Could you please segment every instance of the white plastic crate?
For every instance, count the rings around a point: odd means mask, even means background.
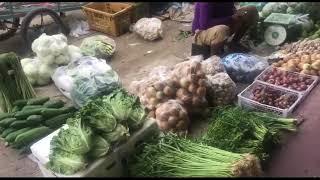
[[[252,109],[265,112],[271,112],[279,115],[285,117],[289,116],[293,111],[297,105],[301,102],[302,98],[302,95],[298,93],[278,87],[272,86],[255,81],[238,95],[238,105],[245,108]],[[252,94],[252,92],[253,88],[258,87],[256,86],[260,85],[264,87],[268,87],[272,89],[281,91],[284,94],[293,95],[297,96],[297,100],[289,107],[291,108],[283,109],[272,106],[260,103],[249,98]]]
[[[55,173],[45,167],[44,163],[37,158],[37,162],[40,169],[44,177],[120,177],[124,175],[123,160],[127,158],[130,154],[134,152],[137,143],[141,142],[147,136],[158,131],[158,129],[154,119],[150,119],[145,122],[144,126],[130,137],[127,142],[114,149],[114,151],[106,156],[99,159],[92,163],[84,170],[73,175],[69,176],[64,175]],[[47,162],[48,160],[44,161]]]
[[[319,81],[319,77],[317,76],[313,76],[299,73],[295,72],[291,72],[287,71],[277,68],[276,69],[280,71],[285,72],[296,74],[300,76],[301,77],[306,77],[310,78],[314,80],[314,82],[310,85],[308,87],[305,91],[299,91],[288,88],[281,86],[276,85],[266,82],[262,80],[261,81],[262,76],[266,74],[266,73],[271,71],[271,70],[276,67],[269,66],[271,67],[266,68],[262,73],[255,78],[256,81],[261,83],[269,85],[275,87],[283,89],[290,91],[292,91],[300,94],[305,98],[318,83]]]

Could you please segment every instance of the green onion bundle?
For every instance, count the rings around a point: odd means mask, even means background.
[[[169,177],[230,177],[253,176],[258,176],[262,173],[259,161],[255,156],[248,154],[241,154],[233,153],[198,143],[182,138],[180,138],[172,134],[166,135],[168,136],[163,137],[156,143],[150,143],[143,147],[143,152],[135,156],[133,163],[129,168],[130,175],[136,176]]]
[[[14,101],[24,99],[29,99],[35,97],[35,93],[24,72],[21,65],[18,57],[13,53],[6,53],[0,55],[0,108],[5,112],[11,112],[13,105],[12,105]]]
[[[207,132],[203,134],[199,141],[211,146],[219,148],[228,151],[238,153],[252,153],[258,156],[262,160],[266,160],[270,151],[274,145],[279,143],[279,135],[281,130],[296,131],[296,120],[294,119],[277,117],[271,114],[258,112],[247,111],[239,107],[222,107],[213,112],[213,121],[209,124]]]

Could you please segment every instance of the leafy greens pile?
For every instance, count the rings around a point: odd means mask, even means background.
[[[208,127],[208,131],[202,135],[202,137],[198,140],[208,145],[228,151],[238,153],[252,153],[258,156],[262,160],[267,160],[271,149],[275,145],[279,144],[281,130],[296,131],[296,119],[286,118],[280,118],[268,113],[254,112],[245,110],[239,107],[230,107],[222,107],[213,111],[214,116]]]
[[[57,136],[54,137],[51,142],[51,153],[49,159],[48,168],[57,173],[68,175],[73,174],[85,168],[88,163],[89,165],[89,159],[96,159],[105,155],[114,147],[128,138],[130,134],[142,126],[146,118],[146,113],[144,108],[142,107],[138,98],[129,94],[123,89],[118,89],[107,96],[100,97],[90,101],[83,107],[81,108],[79,113],[72,118],[69,118],[67,122],[68,128],[62,128]]]

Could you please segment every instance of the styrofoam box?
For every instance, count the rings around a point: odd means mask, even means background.
[[[39,167],[44,177],[121,177],[124,173],[123,164],[122,160],[129,156],[134,151],[136,144],[143,140],[147,136],[151,133],[158,131],[158,129],[154,119],[149,119],[144,125],[141,129],[136,132],[129,138],[127,142],[114,149],[114,151],[106,156],[99,159],[89,165],[86,169],[75,174],[70,176],[63,175],[55,173],[45,167],[45,165],[49,160],[50,146],[50,142],[53,136],[57,134],[59,130],[56,131],[34,144],[31,148],[32,153],[38,164]]]

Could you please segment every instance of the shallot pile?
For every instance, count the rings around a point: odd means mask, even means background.
[[[272,84],[280,86],[294,90],[299,91],[304,91],[315,81],[309,77],[290,72],[284,71],[274,68],[273,68],[268,71],[265,72],[259,79],[259,80]]]
[[[252,91],[252,94],[250,98],[251,99],[260,103],[267,105],[276,107],[282,109],[287,109],[291,107],[291,105],[293,105],[298,98],[297,96],[284,93],[282,91],[274,89],[270,87],[265,87],[261,85],[257,85],[259,86],[254,87]]]

